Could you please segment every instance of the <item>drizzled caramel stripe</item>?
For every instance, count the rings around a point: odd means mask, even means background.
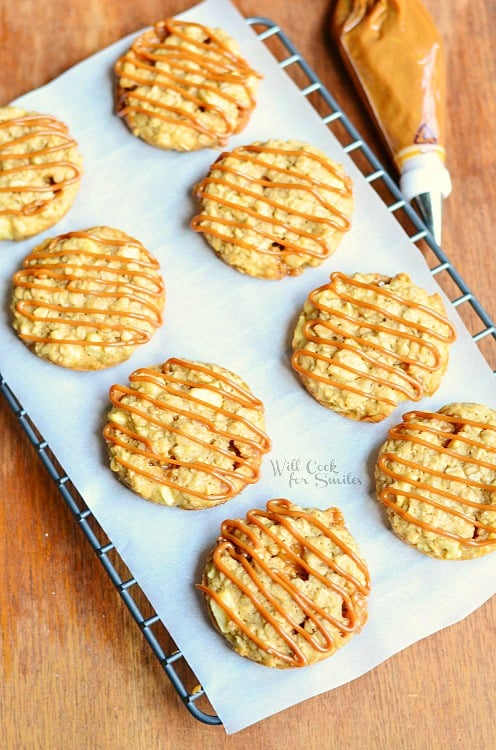
[[[81,231],[68,233],[53,239],[45,250],[35,250],[25,258],[22,269],[13,275],[14,286],[34,291],[45,291],[52,295],[65,291],[79,295],[83,294],[111,301],[125,299],[140,306],[142,312],[115,310],[100,307],[63,305],[47,302],[42,299],[18,300],[15,305],[16,312],[34,322],[48,323],[75,328],[80,326],[95,330],[117,331],[120,335],[113,341],[93,341],[18,333],[24,341],[79,346],[132,346],[146,343],[162,322],[161,304],[164,293],[163,281],[160,276],[158,261],[139,243],[130,239],[120,239],[100,237],[91,233]],[[74,238],[88,239],[98,244],[117,247],[134,246],[147,257],[143,259],[128,258],[122,255],[108,255],[84,249],[64,248],[64,242]],[[136,284],[139,279],[146,279],[153,288],[148,289]],[[61,258],[87,259],[86,263],[73,263],[61,260]],[[52,286],[41,282],[48,279],[62,282],[61,286]],[[89,319],[93,315],[102,316],[101,322]],[[61,244],[57,254],[49,251]]]
[[[25,162],[77,146],[76,142],[72,139],[66,126],[55,118],[47,115],[26,115],[5,120],[0,122],[0,129],[8,130],[13,127],[30,128],[30,131],[20,136],[10,138],[4,143],[0,144],[0,163],[15,160],[19,160]],[[54,199],[57,194],[68,186],[78,182],[82,175],[82,170],[77,164],[66,160],[59,160],[54,156],[54,160],[41,163],[23,163],[13,167],[0,167],[0,179],[22,173],[34,174],[48,172],[48,177],[56,169],[65,168],[73,171],[73,175],[58,182],[52,182],[42,185],[32,185],[27,182],[20,185],[8,186],[0,186],[0,193],[53,193],[48,197],[43,197],[31,202],[20,208],[0,208],[0,215],[12,215],[17,216],[26,215],[33,216],[43,211],[48,202]],[[30,142],[42,137],[47,138],[57,138],[59,142],[54,145],[28,149]],[[22,144],[27,144],[28,150],[22,153],[16,152],[15,148]]]
[[[396,456],[394,453],[386,452],[379,457],[378,468],[394,482],[401,482],[401,488],[390,486],[383,487],[378,495],[380,501],[389,509],[405,520],[421,529],[452,539],[467,547],[482,547],[487,545],[496,544],[496,526],[484,523],[463,512],[463,508],[473,508],[480,512],[491,511],[496,513],[496,504],[479,503],[463,498],[455,490],[451,492],[434,486],[430,483],[430,478],[448,479],[452,483],[459,484],[488,493],[496,493],[496,481],[491,484],[482,483],[465,476],[461,477],[450,473],[435,470],[423,464]],[[472,448],[480,449],[492,453],[496,453],[496,449],[462,434],[441,429],[428,422],[418,422],[414,420],[430,420],[450,424],[462,429],[466,426],[472,426],[483,431],[490,430],[496,433],[496,426],[463,418],[429,412],[412,411],[405,414],[402,423],[389,431],[389,438],[411,443],[425,447],[436,453],[456,458],[462,464],[489,469],[496,473],[496,464],[470,455],[466,455],[448,447],[435,444],[418,436],[415,432],[428,433],[434,437],[450,441],[458,441]],[[474,537],[470,539],[437,527],[413,516],[397,504],[398,497],[419,501],[465,521],[476,528]],[[425,482],[409,477],[411,473],[418,475],[420,471],[429,477]],[[481,537],[476,530],[482,530],[487,533],[488,537]],[[409,470],[408,473],[394,469],[393,465]],[[446,501],[456,503],[458,507],[454,508],[447,506]],[[423,493],[428,493],[435,496],[430,497]],[[408,489],[404,485],[409,485],[412,489]]]
[[[304,348],[296,349],[292,356],[292,366],[300,374],[328,385],[363,396],[369,396],[367,390],[338,380],[330,373],[321,375],[301,363],[302,357],[309,357],[313,362],[320,361],[327,363],[334,370],[341,369],[371,383],[377,383],[403,394],[410,400],[418,402],[424,395],[422,381],[410,373],[386,362],[376,356],[393,357],[404,365],[411,365],[428,372],[434,372],[441,366],[441,355],[434,343],[422,339],[421,334],[428,334],[432,339],[445,344],[453,342],[456,337],[455,329],[446,317],[429,307],[403,297],[379,285],[359,281],[336,271],[331,276],[331,282],[310,292],[308,300],[317,310],[371,331],[384,333],[419,346],[418,352],[427,351],[431,356],[431,363],[423,363],[406,354],[400,354],[389,348],[362,336],[345,331],[330,321],[317,317],[306,321],[303,327],[303,334],[307,341],[341,350],[347,350],[359,356],[361,360],[376,369],[384,370],[399,379],[399,383],[393,382],[373,373],[361,370],[329,356]],[[383,307],[365,300],[360,300],[337,287],[339,283],[349,287],[370,290],[407,308],[419,310],[445,326],[445,333],[439,333],[429,327],[394,314]],[[318,296],[330,289],[339,299],[352,305],[359,310],[370,310],[413,331],[398,330],[384,324],[371,323],[355,314],[347,314],[318,300]],[[396,406],[396,401],[383,395],[373,395],[377,401]],[[329,336],[314,333],[317,327],[329,330]],[[375,356],[363,350],[374,351]]]
[[[256,103],[249,85],[249,78],[261,77],[244,59],[232,52],[222,40],[210,29],[200,24],[166,20],[155,25],[154,29],[136,39],[131,49],[116,62],[115,69],[116,75],[150,91],[150,95],[127,88],[120,88],[121,100],[118,104],[118,114],[131,120],[139,113],[168,122],[183,125],[217,140],[222,146],[229,136],[240,130]],[[163,91],[175,91],[187,102],[193,103],[200,112],[208,110],[220,117],[225,131],[219,135],[217,125],[210,125],[187,108],[164,103],[152,95],[156,86]],[[236,106],[242,115],[239,123],[231,122],[223,107],[206,99],[205,93]],[[206,41],[195,40],[182,30],[185,26],[199,28],[208,36]],[[240,86],[245,94],[244,98],[225,91],[212,83],[228,84]],[[173,35],[188,43],[188,50],[182,45],[165,44],[163,40]],[[132,73],[125,69],[128,62],[137,72]],[[188,73],[195,77],[191,82],[187,78]],[[152,79],[142,72],[154,74]],[[204,80],[198,81],[199,72]],[[217,56],[214,60],[211,56],[212,52]],[[154,63],[163,63],[161,68]]]
[[[172,399],[154,398],[139,390],[114,384],[110,390],[110,399],[113,406],[179,437],[204,448],[212,456],[223,456],[235,465],[233,469],[221,468],[203,461],[186,461],[158,454],[153,447],[153,442],[137,432],[111,420],[104,427],[104,436],[108,443],[125,449],[130,458],[114,455],[114,459],[122,466],[150,480],[205,500],[215,502],[232,497],[239,492],[233,479],[249,484],[257,482],[260,477],[259,461],[262,455],[270,450],[270,441],[267,435],[245,417],[226,407],[219,407],[175,387],[179,385],[220,393],[224,399],[232,402],[242,408],[263,411],[263,403],[229,377],[198,364],[175,358],[171,358],[164,363],[162,371],[146,368],[137,369],[130,377],[130,383],[148,382],[157,386],[164,393],[173,397]],[[218,479],[222,489],[215,495],[182,486],[177,480],[168,476],[168,470],[185,467]],[[208,429],[211,439],[224,438],[237,446],[236,452],[199,438],[171,423],[167,425],[162,417],[170,414],[185,417],[189,420],[198,422]],[[252,437],[242,436],[233,431],[220,429],[216,423],[216,414],[221,414],[235,424],[241,424],[250,431]],[[136,465],[132,460],[135,456],[146,458],[155,469],[147,470]],[[212,377],[212,382],[204,383],[192,379],[195,373],[206,374]],[[188,377],[179,377],[173,374],[174,365],[183,368],[192,374]],[[195,405],[208,408],[212,413],[211,418],[194,411]],[[126,402],[126,397],[137,399],[141,405],[133,406]],[[177,398],[192,408],[188,409],[177,406]],[[152,406],[156,417],[146,413],[147,406]],[[243,446],[250,455],[243,456]],[[246,470],[248,474],[240,473],[240,469]]]
[[[293,150],[264,146],[251,145],[237,148],[230,153],[222,154],[211,169],[224,175],[234,175],[245,180],[243,185],[223,177],[206,176],[195,188],[195,197],[217,203],[220,207],[233,209],[242,218],[236,219],[227,219],[204,212],[194,217],[191,223],[191,229],[260,254],[283,256],[290,255],[307,255],[321,259],[326,258],[329,252],[325,240],[314,233],[292,225],[291,217],[296,216],[310,222],[329,226],[343,232],[350,228],[349,218],[325,197],[325,192],[351,196],[351,182],[325,159],[309,151]],[[282,155],[297,158],[303,156],[317,163],[328,171],[331,177],[338,180],[338,186],[330,185],[294,169],[278,167],[257,156],[271,154]],[[327,212],[327,216],[318,216],[287,207],[286,203],[268,198],[264,191],[251,190],[250,185],[288,192],[308,192]],[[230,192],[251,198],[273,209],[279,218],[248,207],[217,195],[208,189],[209,184],[230,188]],[[222,163],[223,159],[229,156],[243,163],[247,162],[281,174],[282,178],[278,181],[255,177]],[[258,236],[271,241],[272,246],[264,248],[221,231],[224,226],[246,229]],[[296,236],[296,240],[290,241],[259,226],[271,226],[280,227]],[[313,241],[318,248],[314,250],[302,247],[299,243],[303,238]]]
[[[246,636],[259,648],[275,656],[294,668],[308,665],[308,659],[298,644],[296,635],[304,638],[314,651],[321,653],[332,653],[337,646],[330,626],[342,635],[354,633],[360,627],[354,602],[357,594],[366,597],[370,591],[370,581],[367,567],[350,547],[317,518],[303,509],[292,507],[287,500],[278,499],[267,502],[267,510],[252,510],[247,513],[246,520],[227,520],[222,523],[220,541],[213,554],[213,565],[244,595],[248,597],[262,618],[273,627],[289,649],[288,654],[263,640],[228,606],[220,595],[203,584],[197,585],[200,590],[215,601]],[[267,543],[279,547],[281,553],[308,576],[316,578],[322,585],[338,594],[342,600],[343,620],[338,619],[329,614],[294,585],[290,577],[266,563],[256,550],[260,543],[250,526],[254,526],[268,537]],[[364,579],[363,584],[357,577],[346,571],[311,542],[297,531],[290,519],[304,519],[315,531],[324,535],[350,559],[354,562]],[[311,622],[315,631],[315,635],[308,631],[299,621],[295,620],[268,587],[272,584],[278,584],[288,593],[291,599],[302,611],[306,620]],[[294,552],[292,543],[283,542],[261,519],[267,519],[284,527],[290,534],[300,550],[300,555]],[[247,586],[236,572],[232,572],[224,561],[226,556],[237,562],[249,576],[252,586]],[[303,558],[306,552],[312,553],[327,567],[328,573],[322,573]],[[337,574],[354,588],[355,594],[349,594],[344,587],[330,577]]]

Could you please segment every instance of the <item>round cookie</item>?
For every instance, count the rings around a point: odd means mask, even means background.
[[[21,240],[37,234],[53,226],[65,215],[72,205],[80,185],[82,174],[82,160],[77,144],[71,136],[66,125],[50,115],[29,112],[17,107],[0,107],[0,240]]]
[[[76,370],[96,370],[113,366],[128,359],[137,347],[147,342],[162,323],[165,292],[158,262],[140,242],[117,229],[106,227],[94,227],[86,230],[71,232],[42,242],[25,258],[22,268],[14,274],[11,301],[12,324],[22,341],[38,356],[57,365]]]
[[[298,275],[308,266],[318,266],[335,251],[345,232],[349,229],[353,203],[351,179],[345,175],[343,168],[317,149],[307,144],[294,140],[270,140],[236,148],[231,152],[222,154],[212,166],[207,176],[195,187],[194,192],[201,204],[201,213],[193,218],[191,225],[194,230],[201,233],[223,261],[242,273],[265,279],[280,279],[287,275]]]
[[[415,285],[407,274],[401,273],[392,278],[374,274],[355,274],[351,276],[336,272],[331,274],[330,282],[312,291],[309,295],[297,322],[293,337],[292,365],[307,390],[323,405],[351,419],[378,422],[389,416],[402,400],[417,401],[436,392],[447,366],[450,346],[456,337],[455,329],[448,320],[440,295],[432,294]]]
[[[375,474],[378,499],[385,507],[392,530],[400,539],[426,554],[440,559],[455,560],[476,558],[496,550],[496,411],[478,403],[451,403],[435,413],[418,411],[406,412],[402,422],[389,431],[388,438],[379,451]]]
[[[245,382],[237,375],[218,365],[171,358],[159,366],[138,369],[129,376],[129,387],[116,384],[110,390],[111,408],[104,431],[110,459],[110,467],[124,484],[144,498],[159,504],[190,509],[208,508],[225,502],[237,495],[248,485],[259,481],[262,457],[270,448],[270,441],[264,431],[264,410],[262,402],[252,394]]]
[[[303,667],[329,657],[361,630],[367,619],[367,598],[370,590],[369,573],[338,508],[321,509],[300,507],[282,498],[267,502],[267,510],[251,510],[244,520],[227,520],[223,522],[220,536],[204,568],[202,582],[198,587],[204,594],[209,613],[215,626],[239,654],[267,666],[280,668]]]
[[[130,49],[116,62],[115,71],[117,78],[116,105],[117,114],[123,118],[134,135],[159,148],[186,151],[225,146],[231,136],[244,128],[255,106],[255,95],[259,76],[240,55],[238,43],[220,29],[212,29],[197,23],[170,19],[158,23],[137,38]]]

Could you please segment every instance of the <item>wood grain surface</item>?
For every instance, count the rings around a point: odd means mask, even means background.
[[[495,597],[466,619],[406,649],[353,683],[303,703],[230,737],[221,728],[203,725],[187,713],[40,462],[38,456],[7,405],[0,398],[0,577],[0,611],[2,658],[0,666],[0,698],[1,746],[9,750],[150,750],[201,747],[205,750],[278,750],[283,747],[310,750],[443,750],[450,748],[492,750],[496,745],[496,725],[494,719],[496,601]],[[496,318],[493,215],[496,204],[496,54],[495,50],[496,4],[491,0],[424,0],[444,38],[448,59],[448,160],[454,191],[445,203],[443,248],[492,317]],[[119,38],[193,5],[187,0],[0,0],[0,106],[57,76],[73,64]],[[385,164],[389,160],[349,83],[326,32],[332,3],[327,0],[234,0],[242,14],[267,16],[281,25]]]

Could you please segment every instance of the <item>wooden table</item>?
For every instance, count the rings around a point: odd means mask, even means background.
[[[0,399],[0,470],[2,539],[0,543],[1,611],[0,719],[5,750],[109,750],[201,747],[276,750],[283,747],[325,750],[336,746],[348,750],[432,750],[450,748],[493,749],[496,745],[496,726],[494,721],[496,597],[465,620],[413,646],[349,685],[308,701],[228,738],[222,728],[201,724],[187,713],[72,517],[11,411]],[[449,62],[448,125],[448,155],[454,191],[445,204],[443,248],[494,320],[496,264],[493,238],[496,197],[496,56],[494,44],[496,4],[491,0],[425,0],[444,37]],[[15,0],[0,0],[0,105],[52,79],[73,64],[124,35],[189,7],[191,0]],[[280,23],[382,159],[388,160],[342,69],[325,31],[331,4],[326,0],[234,1],[245,16],[265,15]]]

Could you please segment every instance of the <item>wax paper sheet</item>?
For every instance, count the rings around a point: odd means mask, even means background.
[[[358,424],[324,409],[300,386],[289,365],[288,348],[294,321],[309,291],[327,281],[332,270],[410,274],[416,283],[434,291],[437,287],[423,259],[311,107],[228,0],[208,0],[183,14],[188,19],[223,28],[240,42],[243,55],[263,74],[255,113],[244,132],[232,139],[230,147],[272,137],[306,140],[344,164],[354,181],[356,204],[353,227],[334,256],[318,269],[307,270],[302,276],[273,282],[246,277],[223,264],[188,224],[196,209],[191,190],[218,154],[209,150],[189,154],[160,151],[134,138],[113,111],[112,66],[117,57],[127,49],[135,34],[92,56],[47,85],[17,100],[25,108],[55,115],[68,124],[84,155],[85,176],[73,209],[56,227],[26,242],[1,244],[1,295],[8,300],[11,276],[31,248],[45,237],[102,224],[117,227],[140,239],[159,259],[168,293],[164,326],[127,363],[99,373],[72,372],[38,360],[11,331],[6,301],[0,324],[0,371],[34,420],[94,514],[115,545],[198,677],[229,734],[306,699],[355,679],[401,649],[468,615],[495,592],[496,555],[468,562],[440,562],[424,556],[399,541],[386,527],[371,484],[375,455],[391,424],[413,405],[407,403],[381,425]],[[263,507],[271,497],[285,497],[302,505],[339,506],[369,565],[372,581],[369,621],[364,630],[332,658],[303,670],[272,670],[237,656],[210,625],[196,584],[203,563],[225,517],[242,517],[251,507]],[[108,406],[108,388],[113,383],[127,383],[128,374],[138,367],[159,363],[172,356],[215,362],[238,373],[265,403],[267,428],[274,446],[263,462],[261,481],[224,506],[195,512],[152,505],[121,485],[108,468],[101,432]],[[452,308],[449,313],[459,331],[445,379],[436,395],[420,405],[432,411],[451,401],[474,400],[496,407],[494,377]]]

